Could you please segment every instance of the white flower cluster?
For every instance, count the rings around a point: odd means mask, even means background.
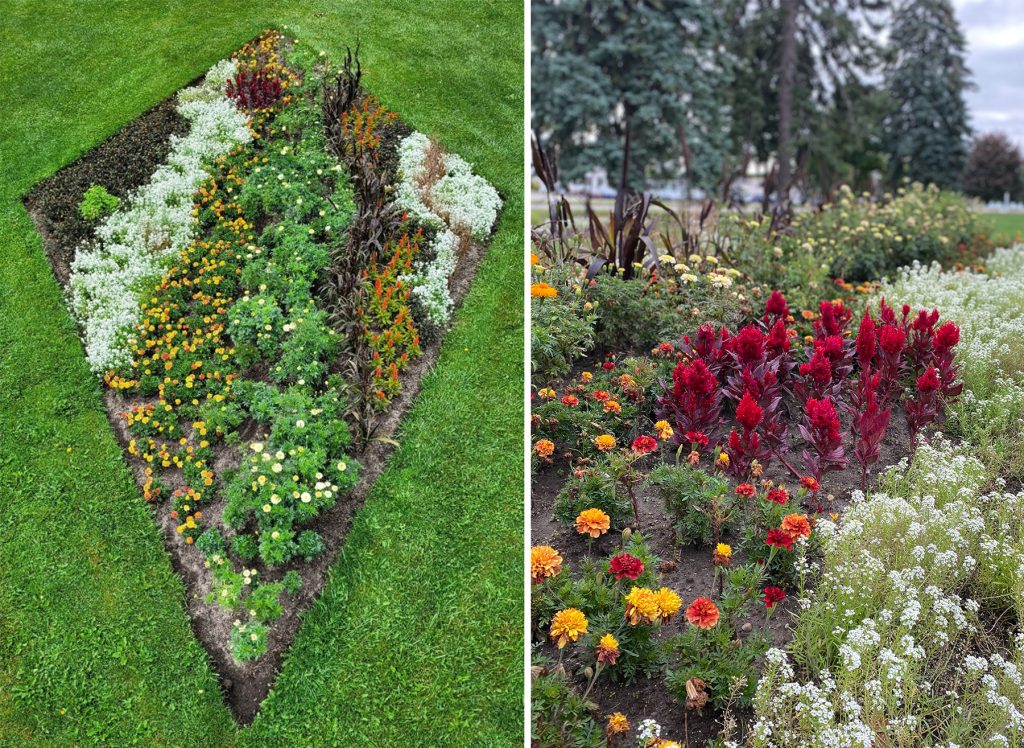
[[[980,600],[1014,609],[1018,620],[1024,608],[1024,493],[980,494],[986,471],[981,463],[941,441],[934,446],[922,445],[912,466],[895,466],[881,481],[879,491],[851,506],[840,528],[824,540],[823,577],[799,617],[790,651],[771,650],[756,694],[753,745],[764,748],[800,745],[853,747],[881,745],[1001,745],[1006,735],[1013,746],[1024,740],[1024,639],[1014,643],[1013,661],[998,655],[981,656],[990,637],[979,625]]]
[[[445,174],[429,188],[429,195],[425,194],[420,183],[432,145],[430,139],[421,132],[413,132],[399,144],[399,183],[396,190],[396,204],[423,224],[433,227],[437,231],[429,252],[431,261],[417,263],[416,271],[410,279],[413,286],[413,294],[420,302],[430,321],[439,327],[445,325],[450,317],[452,304],[448,283],[457,263],[459,240],[456,232],[470,234],[477,240],[484,240],[491,231],[502,203],[497,191],[482,177],[473,173],[470,165],[458,155],[444,154]]]
[[[939,309],[943,319],[953,320],[961,326],[961,338],[956,350],[956,360],[961,368],[965,389],[959,401],[951,405],[948,414],[952,421],[950,425],[981,446],[985,446],[985,433],[996,433],[1020,422],[1024,415],[1024,382],[1019,375],[1024,353],[1024,245],[997,250],[987,259],[984,272],[968,271],[942,271],[937,264],[926,268],[917,264],[901,271],[895,280],[884,284],[881,293],[887,298],[910,304],[914,308]]]
[[[79,247],[71,269],[69,289],[71,309],[83,327],[87,358],[93,371],[101,372],[130,361],[130,335],[140,316],[139,294],[161,273],[169,260],[192,240],[194,231],[193,197],[197,188],[209,176],[204,165],[250,139],[246,116],[224,95],[225,82],[233,73],[235,64],[231,60],[219,62],[209,72],[202,83],[179,93],[177,110],[189,123],[189,130],[184,136],[172,136],[167,161],[156,169],[149,182],[132,193],[117,210],[99,224],[94,242]]]

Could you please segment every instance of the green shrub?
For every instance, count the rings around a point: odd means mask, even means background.
[[[236,621],[230,635],[229,646],[233,657],[240,662],[247,662],[260,658],[267,650],[267,630],[263,623],[251,620],[243,625],[240,621]]]
[[[78,206],[80,214],[88,221],[95,221],[101,217],[114,211],[118,208],[120,201],[118,197],[109,193],[105,187],[94,184],[86,190]]]
[[[575,360],[594,348],[594,324],[596,317],[592,310],[592,305],[583,299],[580,279],[567,270],[554,269],[544,275],[544,281],[557,291],[557,296],[550,298],[532,297],[531,302],[531,368],[538,378],[554,378],[568,374]]]

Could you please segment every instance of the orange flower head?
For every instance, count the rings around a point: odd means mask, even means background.
[[[625,617],[631,626],[642,622],[647,623],[653,623],[661,617],[661,611],[657,594],[648,588],[633,587],[626,597]]]
[[[630,728],[630,724],[626,716],[620,712],[615,712],[608,716],[606,727],[606,732],[610,735],[627,733]]]
[[[536,298],[553,298],[557,297],[558,293],[557,289],[545,282],[531,284],[531,297]]]
[[[619,652],[619,643],[611,633],[607,633],[601,637],[596,649],[596,658],[599,663],[606,663],[610,665],[615,665]]]
[[[780,529],[795,541],[796,540],[810,537],[812,530],[810,523],[806,515],[794,513],[785,516],[781,522]]]
[[[719,610],[713,601],[705,597],[697,597],[686,610],[685,615],[687,621],[701,629],[709,629],[713,627],[718,623],[719,617]]]
[[[580,376],[581,381],[585,383],[589,383],[593,378],[593,374],[588,371],[583,371]]]
[[[606,400],[603,405],[603,409],[605,413],[621,414],[622,409],[620,404],[614,400]]]
[[[591,508],[582,511],[576,518],[576,529],[579,534],[588,535],[592,538],[600,537],[610,529],[610,518],[605,512],[598,508]]]
[[[532,583],[537,584],[548,578],[556,575],[560,572],[563,559],[553,547],[547,546],[533,546],[530,554],[531,564],[531,575]]]
[[[575,642],[583,635],[587,633],[588,622],[585,616],[579,609],[569,608],[556,612],[553,618],[550,629],[550,637],[556,641],[558,648],[562,648],[570,641]]]
[[[550,400],[556,397],[556,394],[554,390],[550,388],[541,388],[538,392],[538,396],[543,400]]]
[[[662,587],[655,593],[662,622],[666,622],[679,611],[682,605],[682,601],[678,594],[666,587]]]
[[[614,436],[610,434],[602,434],[594,439],[594,444],[597,449],[602,452],[609,451],[615,448],[616,444],[616,440]]]
[[[539,457],[544,458],[550,457],[553,453],[555,448],[553,442],[547,439],[539,439],[534,446],[534,450]]]

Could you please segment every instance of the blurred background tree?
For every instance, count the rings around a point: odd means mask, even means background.
[[[962,186],[965,193],[987,201],[1000,201],[1007,194],[1011,200],[1019,200],[1022,196],[1021,168],[1022,164],[1022,156],[1019,149],[1002,133],[988,133],[976,139],[968,156],[964,172]]]

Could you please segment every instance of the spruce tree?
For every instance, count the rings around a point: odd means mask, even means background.
[[[890,176],[894,184],[906,178],[947,188],[958,188],[966,159],[970,131],[964,93],[969,86],[970,74],[965,61],[966,43],[949,0],[904,0],[895,11],[888,47],[884,78],[889,101],[883,125]]]
[[[535,0],[532,6],[533,47],[531,93],[533,127],[547,148],[555,153],[563,178],[576,179],[593,167],[604,166],[613,184],[641,190],[647,177],[672,177],[686,172],[692,184],[711,189],[718,180],[728,144],[728,110],[721,96],[729,75],[729,58],[724,47],[724,27],[713,0]]]

